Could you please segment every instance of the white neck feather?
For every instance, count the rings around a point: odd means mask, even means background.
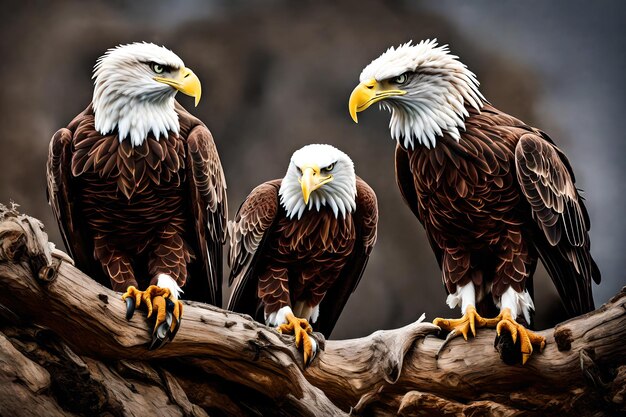
[[[102,90],[108,87],[96,85],[94,91],[93,102],[96,130],[103,135],[113,133],[116,128],[120,143],[129,136],[132,146],[140,146],[151,132],[157,140],[162,136],[166,136],[171,132],[178,135],[180,127],[177,113],[175,111],[175,92],[167,96],[154,100],[122,95],[110,100]]]
[[[478,110],[482,108],[484,99],[475,84],[468,83],[456,84],[451,82],[447,85],[425,85],[418,91],[410,91],[399,99],[380,102],[381,108],[391,111],[391,117],[389,126],[391,137],[406,149],[414,149],[418,145],[422,145],[428,148],[435,148],[438,137],[447,134],[457,141],[460,140],[461,133],[465,128],[464,120],[469,115],[466,107],[466,103]]]
[[[345,217],[356,210],[356,184],[353,180],[353,185],[350,185],[348,180],[335,180],[326,184],[321,188],[313,192],[310,196],[308,204],[305,204],[302,195],[302,190],[296,176],[287,175],[283,180],[279,192],[280,200],[281,204],[286,211],[288,218],[301,218],[305,210],[315,210],[319,212],[323,207],[327,207],[331,209],[336,218]]]

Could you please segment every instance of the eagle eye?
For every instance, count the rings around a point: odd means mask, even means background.
[[[404,73],[396,77],[392,80],[395,84],[399,84],[400,85],[406,83],[408,79],[408,77],[407,73]]]
[[[335,163],[331,163],[331,164],[324,168],[324,170],[328,172],[332,171],[335,165]]]
[[[153,71],[157,74],[162,74],[165,70],[165,66],[157,63],[152,62],[151,64],[150,62],[150,66],[152,70]]]

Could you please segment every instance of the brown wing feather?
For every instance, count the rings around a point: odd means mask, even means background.
[[[423,226],[425,225],[419,210],[419,204],[415,188],[413,174],[411,171],[408,154],[398,145],[396,145],[395,160],[396,181],[405,202]],[[426,230],[429,242],[439,265],[441,268],[443,252],[434,241],[430,232]]]
[[[377,237],[378,209],[376,195],[370,186],[361,179],[357,177],[357,187],[356,210],[353,215],[356,232],[356,241],[350,256],[336,281],[326,293],[320,305],[320,315],[314,329],[329,337],[348,299],[359,284]]]
[[[99,264],[93,259],[94,247],[94,240],[85,236],[86,226],[86,221],[77,208],[77,202],[74,183],[71,170],[72,160],[72,138],[77,128],[82,122],[90,117],[90,106],[73,120],[68,127],[58,130],[52,138],[48,151],[48,159],[46,165],[46,174],[48,202],[56,219],[67,251],[81,270],[105,286],[111,286],[109,278],[103,272]]]
[[[546,240],[539,239],[535,242],[541,258],[549,272],[570,314],[581,314],[594,308],[591,292],[591,279],[600,283],[600,273],[590,254],[590,242],[588,232],[590,224],[586,210],[576,188],[569,164],[563,154],[551,143],[539,135],[530,133],[522,136],[517,145],[515,151],[517,178],[523,194],[529,202],[532,209],[532,216]]]
[[[93,252],[94,248],[93,241],[83,236],[84,220],[79,216],[75,207],[75,200],[72,189],[73,188],[71,170],[72,150],[71,152],[72,130],[65,127],[56,132],[50,143],[47,164],[47,191],[48,201],[57,220],[66,249],[78,265],[84,265],[83,269],[85,273],[95,278],[104,285],[109,286],[109,280],[93,260]]]
[[[221,292],[223,267],[222,254],[227,224],[227,210],[226,184],[219,156],[212,135],[203,124],[199,124],[190,131],[187,138],[187,158],[186,163],[188,171],[189,195],[194,220],[195,242],[200,250],[195,255],[201,258],[201,263],[206,273],[201,275],[208,277],[208,294],[201,294],[207,287],[194,279],[190,280],[187,292],[197,299],[208,299],[211,304],[221,307],[222,301],[222,296]]]
[[[237,213],[234,221],[229,222],[228,232],[230,241],[229,254],[229,263],[231,270],[229,285],[234,286],[228,305],[229,310],[247,313],[258,318],[258,311],[257,280],[250,278],[254,273],[256,263],[263,252],[267,234],[271,233],[272,226],[275,222],[279,206],[278,192],[282,180],[273,180],[260,185],[253,190],[242,204]]]
[[[396,181],[404,200],[416,217],[423,224],[419,211],[418,202],[414,184],[413,175],[410,168],[409,159],[406,151],[401,148],[400,145],[396,145],[395,158]]]

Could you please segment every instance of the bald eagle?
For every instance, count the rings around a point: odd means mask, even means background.
[[[78,267],[104,285],[122,293],[127,305],[127,319],[131,318],[136,307],[145,302],[149,317],[155,311],[156,320],[151,347],[157,347],[174,336],[180,323],[183,308],[178,299],[183,289],[187,298],[221,306],[222,247],[227,216],[225,179],[215,144],[207,127],[174,100],[178,91],[194,97],[197,106],[201,95],[201,82],[178,56],[168,49],[149,43],[133,43],[108,50],[97,62],[94,69],[94,90],[92,103],[65,128],[60,129],[51,140],[47,165],[48,199],[59,224],[65,244]]]
[[[229,283],[235,286],[229,302],[229,310],[246,313],[282,332],[295,333],[297,346],[302,345],[305,365],[309,363],[316,351],[315,341],[307,336],[312,330],[309,320],[316,330],[329,337],[350,295],[358,284],[376,240],[378,215],[376,195],[366,183],[355,175],[353,161],[345,154],[331,145],[307,145],[294,153],[284,178],[266,182],[255,188],[240,207],[234,221],[229,223],[230,248],[229,261],[232,268]]]
[[[541,259],[555,285],[569,315],[578,315],[594,309],[590,280],[600,283],[600,273],[590,253],[589,217],[575,184],[574,174],[566,156],[545,133],[493,107],[482,95],[475,75],[444,46],[438,46],[436,41],[424,41],[417,44],[408,43],[388,50],[364,68],[349,101],[349,112],[356,123],[358,113],[376,103],[391,112],[390,132],[396,143],[396,179],[405,201],[424,227],[440,267],[450,307],[460,306],[463,317],[457,320],[436,319],[434,323],[451,332],[450,336],[474,334],[477,327],[496,326],[498,335],[507,330],[518,343],[523,363],[529,358],[535,345],[544,346],[545,339],[529,331],[517,321],[530,325],[533,306],[532,279],[537,263]],[[485,314],[500,312],[496,319],[485,319],[478,313]]]

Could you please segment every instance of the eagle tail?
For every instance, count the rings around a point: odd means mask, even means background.
[[[588,247],[572,247],[564,248],[560,245],[552,246],[547,240],[541,239],[543,241],[534,243],[541,260],[556,287],[569,317],[577,316],[595,310],[591,287],[591,280],[599,284],[601,277],[599,269],[592,257]]]

